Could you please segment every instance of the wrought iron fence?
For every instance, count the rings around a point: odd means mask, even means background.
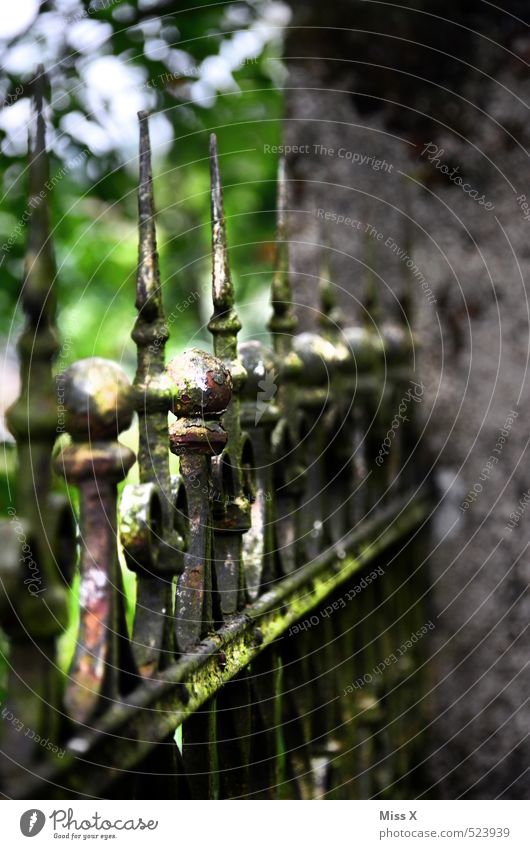
[[[413,339],[407,323],[346,327],[323,280],[321,332],[297,334],[289,278],[287,180],[283,161],[279,169],[277,251],[272,287],[271,349],[256,340],[238,345],[239,320],[234,304],[215,136],[211,140],[211,198],[213,281],[213,355],[193,348],[165,365],[164,348],[169,335],[159,278],[147,115],[140,114],[139,250],[134,331],[138,363],[133,385],[118,364],[98,358],[78,361],[55,377],[52,367],[59,348],[55,325],[55,267],[44,188],[48,175],[41,93],[36,95],[36,127],[30,157],[30,199],[42,198],[32,214],[22,299],[27,322],[19,342],[22,390],[7,419],[18,446],[19,472],[15,501],[0,529],[1,625],[8,638],[8,696],[2,707],[2,786],[5,796],[17,798],[277,798],[411,797],[418,782],[424,720],[421,639],[432,627],[420,603],[424,528],[430,502],[410,459],[414,435],[413,408],[393,427],[405,390],[412,401]],[[68,601],[75,573],[79,574],[77,641],[72,666],[65,676],[58,663],[57,642],[68,622]],[[127,629],[120,552],[137,579],[133,633]],[[136,413],[140,424],[137,456],[118,439]],[[54,492],[61,479],[79,491],[79,516],[74,516],[68,496]],[[140,483],[117,488],[137,459]],[[54,454],[59,421],[71,438]],[[170,475],[169,450],[179,457],[179,475]]]

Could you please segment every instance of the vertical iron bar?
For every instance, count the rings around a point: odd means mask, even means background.
[[[15,504],[10,508],[11,520],[2,527],[1,604],[2,627],[11,640],[7,708],[18,722],[32,730],[33,736],[19,734],[12,722],[6,723],[1,767],[9,786],[8,794],[17,798],[17,784],[33,760],[43,758],[43,750],[33,740],[38,735],[46,736],[58,743],[61,735],[60,704],[60,676],[57,666],[56,640],[67,623],[66,590],[58,568],[58,541],[51,538],[57,517],[51,494],[51,456],[58,429],[58,401],[52,376],[52,364],[59,349],[55,326],[55,291],[56,267],[50,232],[48,201],[49,166],[45,142],[44,102],[46,82],[44,71],[41,66],[33,83],[33,111],[29,156],[29,207],[31,211],[22,296],[25,326],[18,342],[21,373],[21,389],[19,398],[7,413],[8,427],[17,440],[19,474]],[[73,561],[63,565],[65,577],[73,568]]]

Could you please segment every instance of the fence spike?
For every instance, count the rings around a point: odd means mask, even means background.
[[[140,173],[139,180],[138,205],[139,219],[139,254],[137,280],[136,306],[138,310],[145,310],[148,315],[152,313],[163,319],[160,285],[160,274],[156,238],[155,217],[152,178],[151,151],[148,122],[148,113],[143,111],[138,113],[139,123],[139,169]]]
[[[399,296],[400,308],[400,318],[406,332],[410,334],[414,319],[413,284],[413,275],[406,262],[403,265],[403,280],[401,290]],[[413,245],[412,220],[407,209],[408,204],[405,205],[405,213],[403,239],[404,243],[405,257],[412,257]]]
[[[267,326],[273,335],[275,351],[282,355],[291,351],[291,337],[297,327],[297,320],[292,309],[292,295],[290,283],[287,214],[288,205],[287,192],[286,163],[285,157],[281,157],[278,165],[276,256],[272,284],[271,301],[273,313]]]
[[[20,357],[21,388],[19,397],[6,413],[8,427],[17,440],[18,467],[15,504],[9,507],[11,523],[0,523],[0,616],[3,630],[11,639],[8,705],[13,715],[33,731],[33,739],[45,734],[54,741],[60,738],[60,674],[56,661],[56,639],[66,625],[68,616],[66,590],[63,579],[72,568],[75,551],[73,524],[68,507],[59,495],[51,492],[51,455],[58,430],[59,400],[52,374],[52,365],[59,348],[55,327],[55,305],[54,286],[56,268],[51,240],[48,210],[49,172],[43,112],[46,80],[43,67],[39,66],[33,82],[32,120],[29,142],[29,171],[28,238],[21,298],[26,322],[17,344]],[[1,762],[1,772],[16,783],[42,753],[37,744],[11,727],[4,736],[2,747],[6,759]]]
[[[150,675],[170,660],[172,649],[171,623],[172,607],[172,575],[181,571],[183,539],[175,531],[175,509],[167,443],[167,418],[171,397],[165,374],[165,348],[169,333],[163,306],[157,248],[148,113],[139,111],[139,186],[138,190],[139,242],[136,301],[138,316],[131,335],[137,346],[137,367],[134,384],[139,431],[138,463],[140,484],[126,487],[120,507],[123,544],[128,567],[138,575],[137,586],[138,609],[134,625],[134,652],[141,674]],[[156,534],[151,531],[152,525],[159,526]]]
[[[18,399],[8,412],[7,417],[10,429],[17,439],[21,471],[18,489],[18,497],[21,511],[38,527],[41,523],[41,509],[36,500],[37,491],[42,501],[50,491],[50,458],[57,431],[57,401],[52,375],[52,365],[59,348],[55,327],[55,301],[54,286],[56,267],[51,239],[48,208],[48,189],[49,171],[43,110],[45,89],[45,72],[40,65],[33,83],[33,116],[29,149],[29,184],[31,213],[29,220],[22,301],[26,319],[24,329],[18,342],[21,373],[21,392]]]
[[[234,306],[235,298],[229,263],[224,208],[217,148],[217,140],[215,134],[211,134],[210,139],[211,206],[212,246],[212,294],[214,311],[208,327],[214,338],[215,355],[226,361],[237,359],[237,335],[242,326]]]
[[[234,307],[234,289],[231,278],[228,255],[226,230],[216,137],[213,133],[210,139],[212,248],[212,288],[214,311],[208,326],[214,337],[214,353],[230,371],[233,387],[232,400],[222,418],[222,424],[228,434],[226,446],[221,455],[212,459],[212,475],[215,489],[221,497],[221,501],[214,513],[216,532],[214,539],[214,567],[219,595],[220,612],[222,616],[235,613],[243,597],[242,535],[250,526],[250,504],[246,496],[242,470],[242,463],[244,440],[241,422],[240,392],[248,375],[238,354],[237,335],[242,326]]]
[[[165,347],[169,334],[163,307],[157,247],[148,118],[147,112],[139,112],[139,177],[138,200],[139,226],[139,246],[136,297],[138,316],[131,336],[137,345],[137,369],[134,382],[137,398],[137,409],[140,419],[140,436],[139,461],[141,482],[157,481],[167,499],[172,499],[167,450],[157,447],[166,426],[164,414],[169,409],[170,397],[163,380],[165,373]]]
[[[44,113],[43,115],[46,77],[43,67],[40,65],[33,81],[32,124],[29,136],[29,206],[31,210],[28,227],[28,239],[25,263],[25,279],[22,294],[22,301],[26,314],[34,326],[44,320],[48,325],[54,321],[56,296],[52,288],[56,273],[56,267],[50,232],[48,203],[49,163],[46,148]]]
[[[210,139],[211,204],[213,263],[212,281],[213,299],[215,310],[223,312],[228,310],[233,306],[234,294],[229,265],[226,234],[226,227],[217,146],[217,140],[215,134],[211,134]]]
[[[329,247],[325,245],[322,255],[320,268],[319,281],[320,307],[321,312],[319,324],[322,330],[325,334],[329,334],[335,339],[337,333],[342,326],[344,321],[341,309],[338,305],[335,286],[332,281],[332,270],[329,252]]]
[[[375,243],[373,237],[367,233],[365,237],[365,268],[366,272],[364,297],[365,319],[366,328],[377,331],[380,326],[382,320],[380,296],[378,286],[378,278],[375,267]]]

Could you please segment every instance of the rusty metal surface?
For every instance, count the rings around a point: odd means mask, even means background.
[[[214,354],[192,348],[166,364],[164,350],[169,333],[163,306],[157,251],[148,116],[140,113],[139,246],[133,338],[137,348],[137,371],[132,385],[119,366],[98,358],[77,362],[53,382],[52,365],[58,346],[55,332],[54,265],[45,201],[32,216],[23,294],[26,324],[20,340],[22,392],[9,415],[23,473],[11,519],[0,524],[1,623],[10,640],[9,708],[35,730],[44,729],[65,747],[61,761],[7,729],[2,745],[2,781],[6,796],[93,797],[119,791],[140,796],[158,792],[172,797],[345,798],[383,792],[383,788],[403,781],[417,752],[402,717],[412,691],[405,670],[398,668],[348,702],[338,700],[338,693],[359,671],[359,656],[367,666],[389,650],[388,635],[366,645],[366,633],[385,631],[377,614],[380,599],[391,597],[396,613],[411,600],[394,574],[344,612],[344,590],[357,572],[390,557],[402,574],[408,567],[406,551],[428,514],[428,494],[414,491],[414,469],[399,470],[412,433],[402,428],[385,465],[373,462],[413,368],[410,290],[403,293],[404,322],[383,322],[381,334],[370,323],[346,328],[334,301],[329,269],[322,269],[320,333],[297,334],[291,295],[288,241],[288,177],[284,160],[279,165],[276,256],[271,295],[271,346],[254,341],[237,344],[241,323],[235,306],[216,137],[210,139],[213,312],[209,322]],[[68,583],[79,572],[79,625],[73,662],[62,693],[55,641],[66,623]],[[30,165],[30,192],[37,195],[47,178],[41,81],[36,88],[36,127]],[[117,440],[137,413],[139,482],[125,485],[118,505],[117,484],[126,477],[136,455]],[[128,569],[135,573],[137,596],[132,636],[127,630],[119,552],[121,544]],[[79,559],[76,563],[73,517],[63,495],[51,491],[61,480],[79,489]],[[27,564],[20,550],[21,533],[30,543],[43,588],[33,596],[26,588]],[[69,439],[52,463],[58,412],[58,389]],[[339,611],[333,621],[315,615],[302,630],[296,625],[327,601]],[[374,316],[381,312],[374,279],[368,281],[364,307]],[[395,632],[400,638],[418,614],[416,609]],[[170,451],[179,458],[179,475],[170,476]],[[375,618],[363,628],[356,623],[360,609]],[[173,733],[182,724],[182,745],[177,748]]]
[[[80,542],[81,546],[79,604],[80,608],[80,622],[74,658],[70,671],[64,699],[65,709],[74,721],[83,723],[118,697],[123,690],[123,678],[134,673],[125,627],[124,598],[116,546],[117,528],[117,485],[127,474],[135,459],[133,451],[117,441],[119,432],[130,427],[134,408],[132,387],[122,369],[110,361],[94,358],[80,361],[69,367],[60,377],[64,387],[64,401],[67,412],[67,426],[73,441],[61,451],[54,463],[56,470],[68,483],[80,488]]]
[[[163,306],[157,248],[148,117],[146,113],[140,113],[138,214],[139,218],[139,247],[135,305],[139,313],[131,336],[137,347],[137,367],[134,386],[139,428],[138,460],[140,484],[126,490],[121,503],[121,539],[128,567],[137,574],[137,604],[133,636],[133,649],[140,672],[147,677],[170,663],[174,645],[172,624],[173,612],[173,578],[182,571],[184,541],[175,528],[177,524],[169,464],[167,440],[167,420],[172,401],[171,387],[165,369],[165,347],[169,334]]]

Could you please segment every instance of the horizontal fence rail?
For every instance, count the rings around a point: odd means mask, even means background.
[[[299,333],[291,296],[288,248],[288,181],[283,160],[279,166],[276,258],[272,284],[271,348],[258,341],[237,342],[241,324],[235,307],[216,140],[211,136],[212,318],[213,353],[191,348],[166,364],[164,350],[169,335],[159,274],[147,114],[140,113],[139,250],[133,340],[137,349],[137,368],[133,383],[117,364],[97,357],[80,361],[54,375],[58,346],[54,289],[56,272],[44,186],[48,178],[41,75],[35,84],[35,116],[30,155],[30,199],[41,198],[31,218],[22,300],[26,322],[19,340],[22,389],[7,419],[17,443],[19,472],[13,505],[0,527],[1,626],[7,637],[8,692],[2,706],[1,792],[13,798],[327,798],[410,797],[418,786],[425,712],[422,639],[433,628],[420,600],[426,588],[422,565],[431,497],[410,459],[415,445],[414,407],[423,390],[415,381],[410,288],[404,288],[401,323],[381,322],[374,282],[368,282],[365,308],[371,321],[347,327],[333,299],[333,287],[323,274],[319,333]],[[68,624],[75,582],[78,628],[73,659],[67,675],[59,668],[58,641]],[[127,626],[123,567],[136,575],[136,598],[132,633]],[[137,414],[139,439],[136,453],[119,440]],[[139,483],[126,482],[136,461]],[[78,492],[76,515],[66,492]],[[172,474],[170,452],[178,457],[178,475]],[[58,429],[69,434],[56,448]]]

